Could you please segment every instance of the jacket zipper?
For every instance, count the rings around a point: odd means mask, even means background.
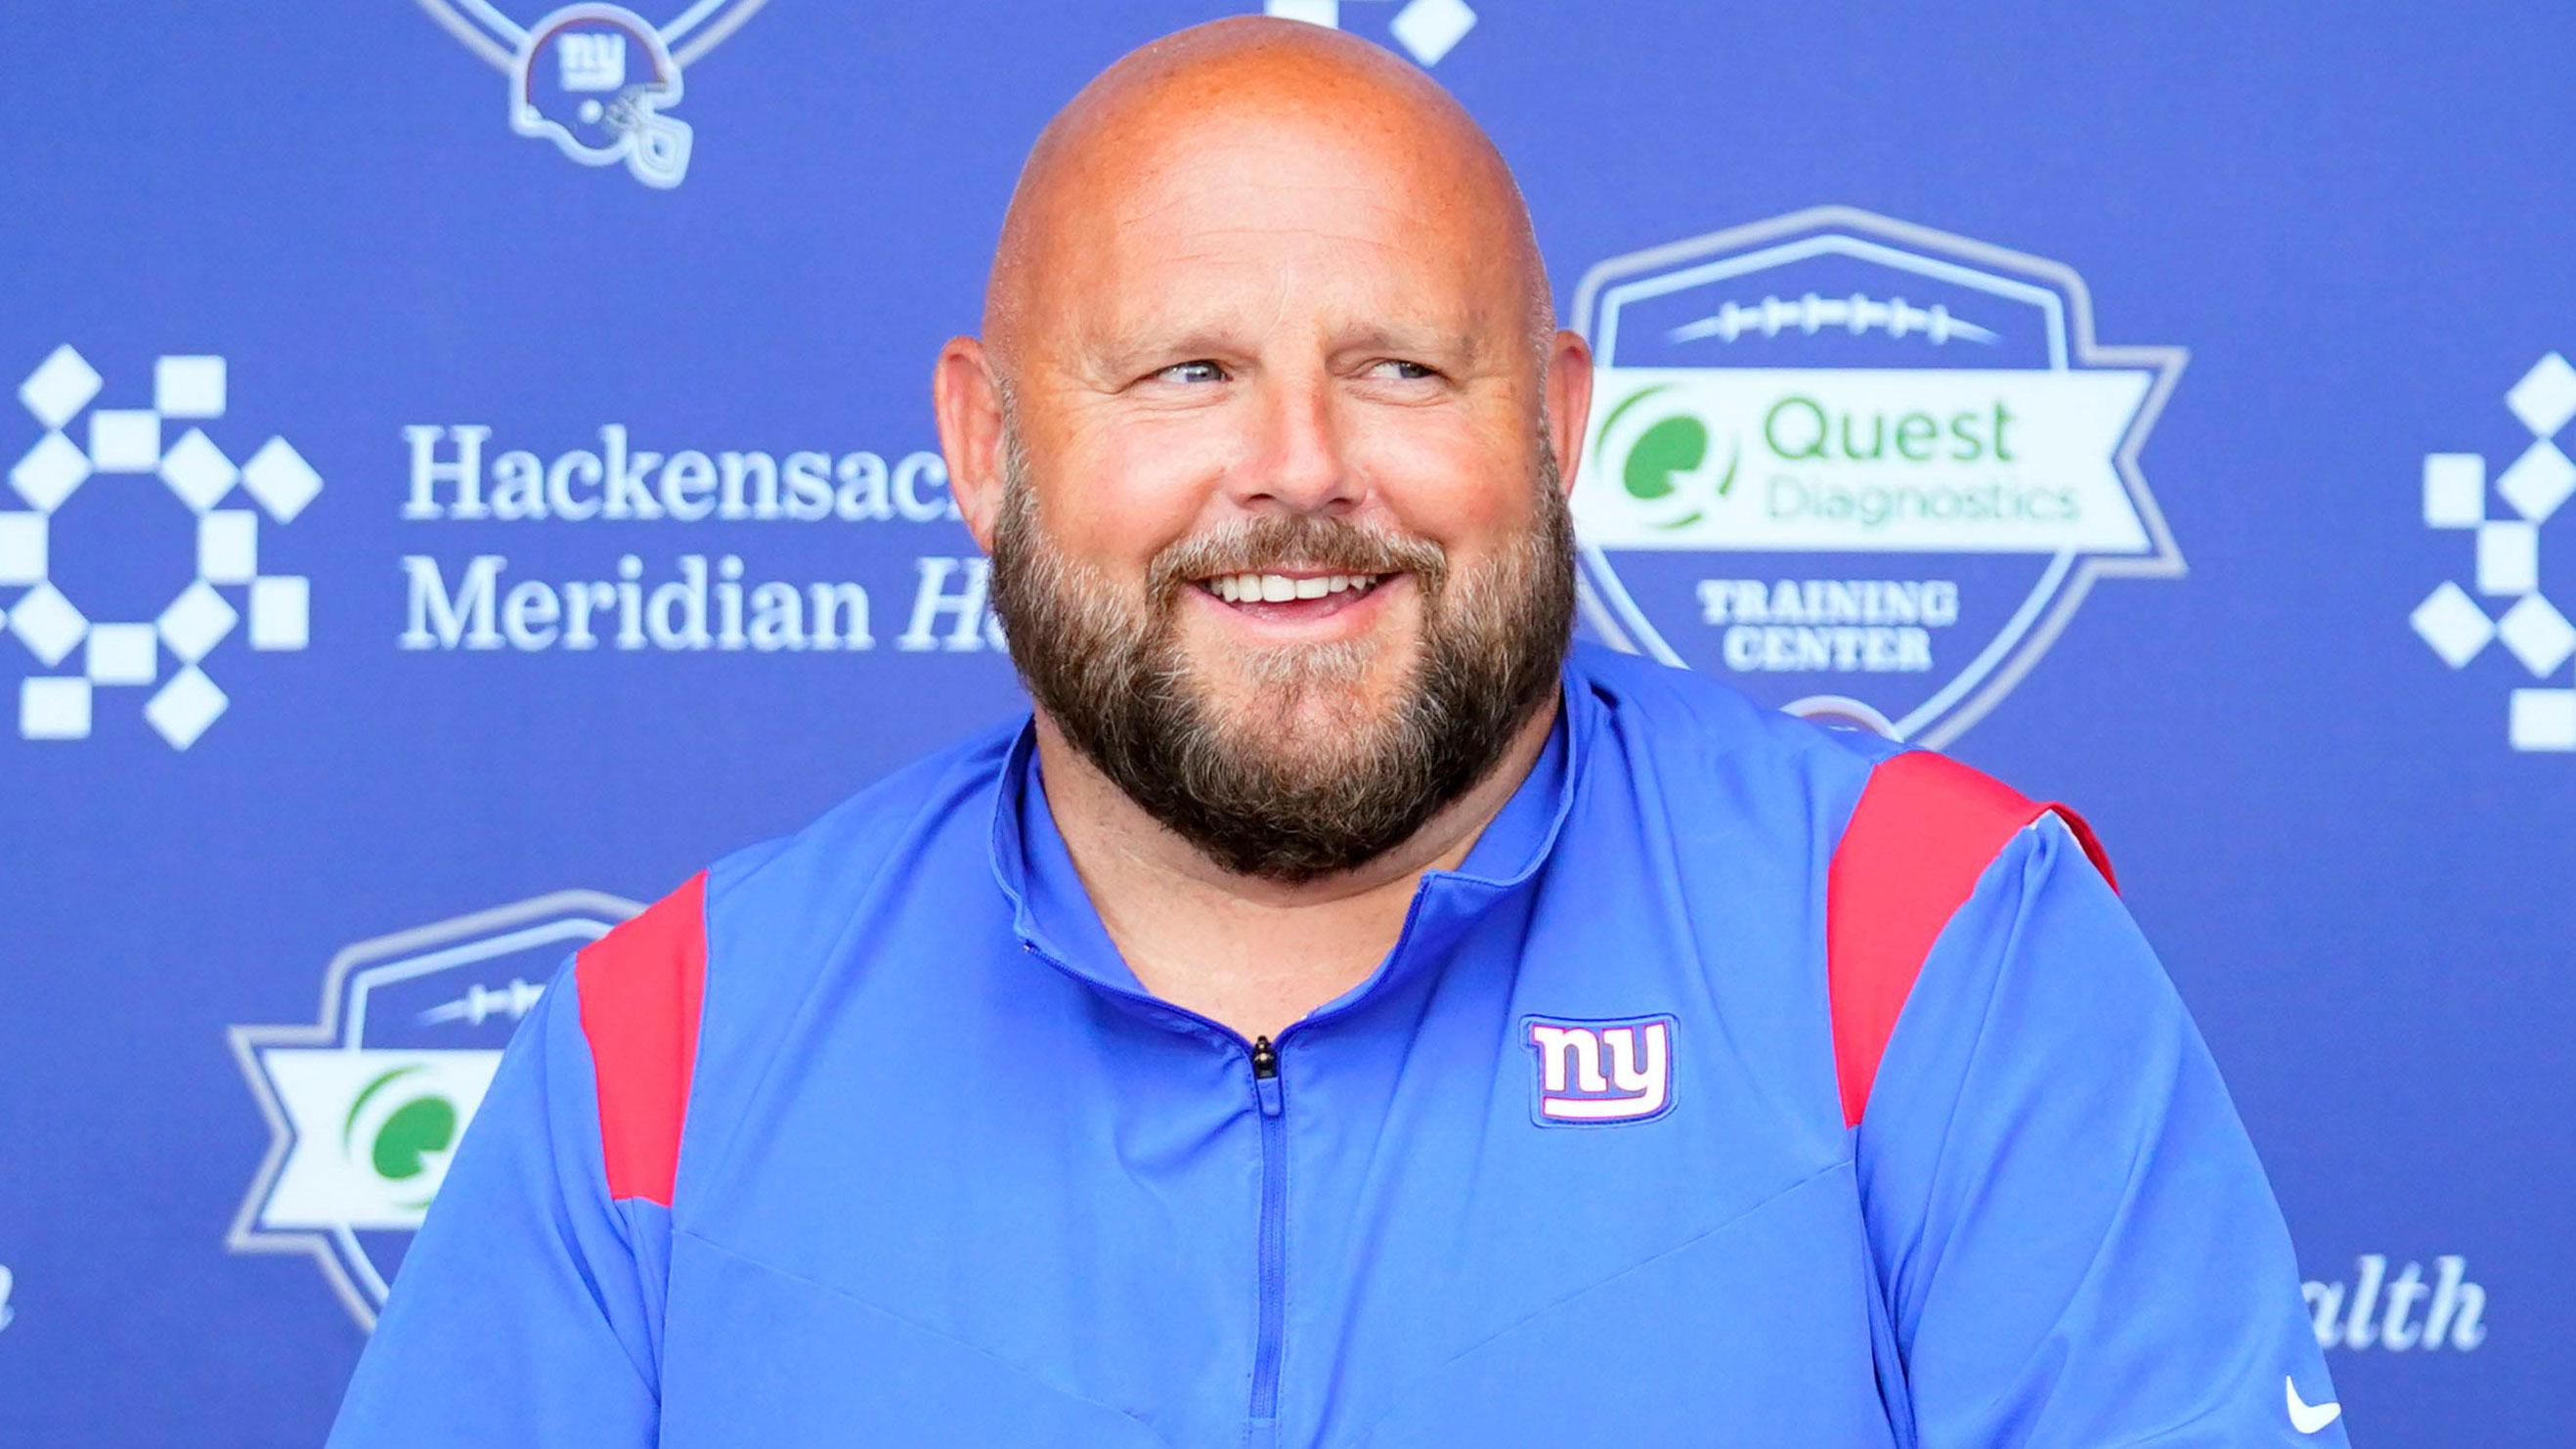
[[[1251,1060],[1261,1139],[1262,1165],[1258,1237],[1256,1352],[1250,1410],[1257,1443],[1268,1443],[1275,1432],[1280,1366],[1284,1339],[1285,1173],[1284,1103],[1276,1052],[1269,1036],[1260,1036],[1252,1043]]]
[[[1248,1044],[1261,1132],[1262,1182],[1258,1237],[1256,1352],[1251,1406],[1253,1447],[1260,1449],[1275,1443],[1278,1384],[1284,1340],[1285,1204],[1286,1179],[1284,1103],[1275,1044],[1266,1034]],[[1077,980],[1241,1041],[1240,1034],[1218,1021],[1144,992],[1090,981],[1031,940],[1023,939],[1022,949]],[[1283,1036],[1316,1026],[1356,1007],[1353,1001],[1334,1011],[1307,1016],[1283,1030]],[[1418,895],[1399,934],[1397,949],[1410,937],[1420,901]]]

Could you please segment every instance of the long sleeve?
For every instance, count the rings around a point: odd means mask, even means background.
[[[2264,1174],[2200,1035],[2131,918],[2061,824],[2049,817],[2014,836],[1939,938],[1898,1018],[1857,1135],[1858,1178],[1917,1442],[1921,1446],[2342,1445],[2343,1425],[2325,1407],[2335,1398],[2303,1306],[2287,1231]]]
[[[668,1211],[650,1202],[611,1199],[606,1181],[594,1063],[582,1024],[574,969],[567,963],[515,1034],[394,1282],[384,1314],[359,1363],[328,1444],[334,1449],[424,1449],[428,1446],[645,1446],[655,1439],[659,1301],[668,1251]]]

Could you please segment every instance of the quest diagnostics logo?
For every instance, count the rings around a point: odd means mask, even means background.
[[[2055,640],[2096,577],[2179,574],[2182,560],[2139,470],[2136,457],[2186,356],[2180,348],[2097,345],[2083,280],[2062,265],[1852,209],[1831,206],[1613,259],[1594,267],[1579,287],[1576,316],[1596,352],[1595,424],[1574,498],[1586,619],[1611,642],[1669,663],[1723,674],[1773,705],[1937,747],[1994,707]]]
[[[235,1026],[229,1032],[236,1057],[270,1127],[271,1143],[227,1239],[234,1252],[310,1253],[360,1325],[372,1328],[404,1251],[443,1180],[450,1157],[486,1090],[512,1030],[533,1008],[563,957],[641,909],[629,900],[573,890],[353,945],[333,959],[324,977],[321,1019],[312,1026]]]

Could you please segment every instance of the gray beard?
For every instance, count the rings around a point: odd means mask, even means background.
[[[1062,555],[1041,525],[1016,430],[1005,429],[1003,498],[992,551],[991,591],[1018,674],[1073,747],[1149,814],[1228,872],[1294,885],[1351,870],[1396,847],[1492,771],[1523,724],[1551,698],[1570,641],[1574,604],[1573,527],[1549,448],[1531,484],[1532,524],[1513,546],[1473,574],[1453,575],[1442,552],[1427,542],[1313,514],[1268,515],[1166,547],[1150,563],[1141,607],[1098,571]],[[1282,708],[1249,727],[1220,710],[1180,644],[1177,610],[1195,579],[1219,572],[1252,572],[1288,560],[1355,575],[1409,572],[1421,594],[1421,649],[1388,710],[1368,713],[1354,699],[1379,646],[1366,640],[1274,648],[1242,656],[1246,683]],[[1257,725],[1320,713],[1328,723],[1292,740]]]

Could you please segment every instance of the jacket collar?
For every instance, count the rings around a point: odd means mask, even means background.
[[[1497,905],[1529,888],[1558,844],[1589,758],[1604,706],[1570,665],[1563,676],[1557,720],[1532,768],[1454,870],[1428,872],[1422,877],[1395,946],[1365,980],[1308,1014],[1299,1025],[1355,1008],[1423,968],[1446,959],[1460,938]],[[1033,718],[1022,726],[998,774],[992,806],[991,863],[997,881],[1014,910],[1014,929],[1025,949],[1089,984],[1163,1014],[1193,1015],[1148,993],[1111,942],[1054,822],[1040,779]]]

